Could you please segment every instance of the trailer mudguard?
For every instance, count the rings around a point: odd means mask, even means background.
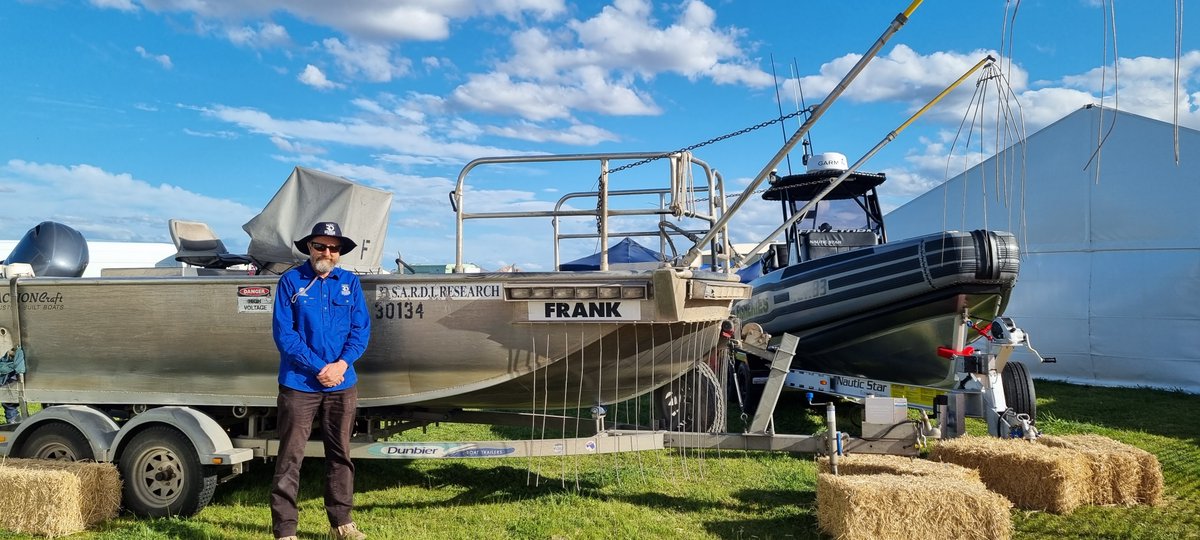
[[[91,407],[83,405],[56,405],[42,410],[32,415],[20,423],[13,434],[8,440],[0,442],[0,455],[8,456],[13,448],[18,447],[30,433],[49,422],[60,422],[68,424],[76,429],[84,436],[98,461],[106,461],[119,429],[115,422],[104,413]]]
[[[124,425],[109,448],[108,461],[116,460],[116,452],[127,438],[147,425],[160,424],[173,427],[188,437],[197,451],[197,455],[202,465],[229,465],[250,460],[253,456],[253,451],[248,448],[234,448],[227,434],[215,420],[202,412],[188,407],[174,406],[165,406],[151,409],[135,416]]]

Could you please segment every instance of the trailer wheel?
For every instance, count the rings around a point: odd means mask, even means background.
[[[1032,422],[1036,422],[1036,398],[1034,382],[1025,365],[1021,362],[1009,361],[1001,374],[1004,396],[1007,406],[1019,414],[1027,414]]]
[[[672,431],[717,433],[725,431],[725,398],[719,379],[705,363],[698,363],[694,368],[665,386],[655,390],[654,397],[661,412],[666,429]]]
[[[136,434],[120,455],[119,465],[123,480],[123,494],[126,508],[136,515],[148,517],[191,516],[203,509],[211,499],[217,483],[217,475],[205,471],[190,440],[177,430],[166,426],[151,426]]]
[[[91,447],[81,432],[72,426],[62,423],[51,423],[35,429],[26,441],[22,445],[19,453],[21,457],[41,459],[68,461],[74,461],[95,460]]]

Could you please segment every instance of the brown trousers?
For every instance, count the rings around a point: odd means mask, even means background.
[[[280,443],[270,496],[273,535],[277,538],[296,535],[298,518],[297,498],[304,447],[310,436],[314,420],[320,421],[325,456],[326,474],[324,501],[330,526],[337,527],[351,522],[354,468],[349,447],[356,412],[357,390],[354,386],[342,391],[309,393],[280,386],[277,401],[277,427]]]

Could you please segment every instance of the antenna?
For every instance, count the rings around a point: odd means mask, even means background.
[[[772,74],[779,117],[783,117],[782,107],[778,81],[775,68],[773,53],[770,56]],[[783,139],[786,143],[788,136],[786,128],[783,122],[780,123]],[[792,171],[790,159],[790,154],[785,156],[787,161],[788,175],[792,174]],[[805,164],[807,161],[807,149],[805,152]]]
[[[798,72],[798,66],[794,57],[791,65],[792,75],[796,82],[797,93],[794,97],[797,101],[796,106],[797,110],[807,109],[803,92],[802,86]],[[805,134],[805,139],[802,143],[803,151],[803,164],[807,165],[809,157],[813,155],[811,136],[811,130]]]

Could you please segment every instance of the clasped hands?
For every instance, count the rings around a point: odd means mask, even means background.
[[[317,379],[325,388],[333,387],[341,384],[344,380],[344,375],[348,368],[348,363],[340,359],[332,363],[327,364],[321,369],[317,375]]]

